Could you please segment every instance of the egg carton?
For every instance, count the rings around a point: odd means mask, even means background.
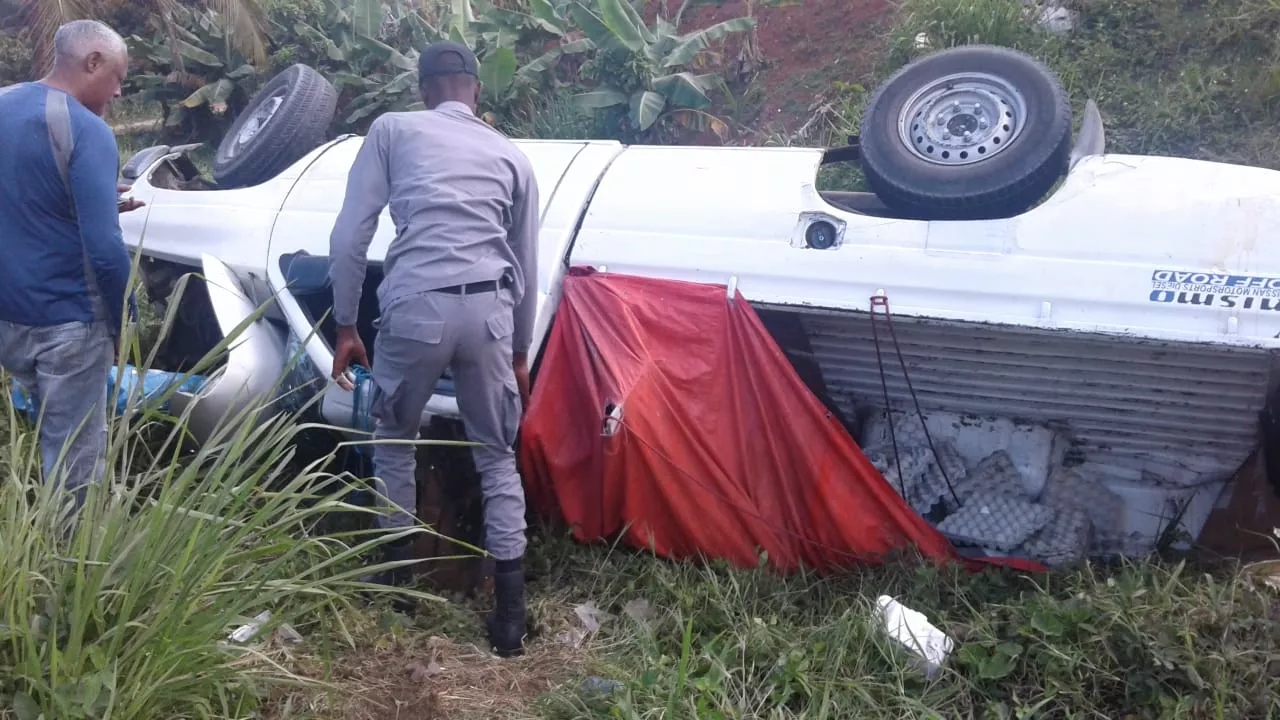
[[[953,486],[963,480],[967,471],[963,459],[953,444],[947,441],[935,441],[936,457],[927,444],[914,446],[899,446],[903,473],[906,477],[907,503],[921,515],[927,514],[941,501],[948,512],[954,511],[957,505],[947,484],[948,479]],[[879,448],[868,453],[868,457],[898,494],[902,495],[902,485],[899,481],[897,464],[894,460],[892,448]],[[939,467],[946,467],[945,478]]]
[[[964,484],[969,472],[961,455],[954,443],[947,441],[935,441],[936,457],[930,468],[930,480],[928,484],[935,503],[942,500],[948,512],[953,512],[959,507],[952,493],[954,487],[958,497],[958,488]],[[945,477],[941,471],[945,469]]]
[[[1030,500],[1027,495],[1023,478],[1007,451],[998,450],[984,458],[955,485],[956,492],[962,503],[967,503],[970,497],[980,493],[1003,495]]]
[[[1124,510],[1124,501],[1122,497],[1109,489],[1100,481],[1093,477],[1089,477],[1074,469],[1056,468],[1047,479],[1039,500],[1041,504],[1061,509],[1077,509],[1086,512],[1093,527],[1101,529],[1121,527]]]
[[[1076,564],[1083,561],[1088,555],[1093,539],[1093,525],[1086,511],[1076,508],[1064,508],[1057,511],[1050,522],[1021,545],[1018,554],[1035,559],[1050,567],[1062,567]]]
[[[887,426],[884,430],[883,442],[890,443],[894,438],[900,447],[909,446],[907,447],[927,446],[929,439],[922,421],[916,413],[911,413],[897,411],[889,413],[880,412],[881,423],[892,423],[892,437]]]
[[[1054,518],[1055,509],[1033,503],[1020,497],[988,491],[977,491],[970,494],[964,505],[937,525],[938,530],[955,543],[963,545],[972,545],[1006,552],[1015,549],[1033,535],[1041,530]]]
[[[927,500],[928,492],[923,488],[929,473],[930,463],[927,457],[916,448],[903,448],[898,457],[893,456],[892,450],[888,453],[877,453],[868,455],[869,460],[881,472],[889,486],[919,514],[925,514],[934,502]],[[899,477],[899,461],[901,465],[902,478]]]

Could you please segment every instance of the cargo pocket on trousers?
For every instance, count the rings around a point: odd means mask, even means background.
[[[396,393],[402,383],[402,375],[375,367],[372,376],[372,396],[370,404],[370,417],[374,420],[375,428],[378,424],[395,428],[398,424],[398,419],[395,412],[395,405]]]
[[[513,332],[513,319],[512,312],[510,308],[505,307],[489,315],[486,321],[486,325],[494,340],[502,340],[511,336]]]
[[[514,446],[519,432],[521,419],[521,403],[518,388],[514,375],[509,372],[503,383],[503,407],[502,428],[505,447],[510,448]]]
[[[505,447],[510,448],[514,446],[520,426],[522,410],[518,386],[511,365],[510,344],[514,323],[510,306],[504,306],[489,315],[486,321],[486,327],[495,341],[508,343],[503,354],[506,366],[503,370],[502,417],[502,430]]]

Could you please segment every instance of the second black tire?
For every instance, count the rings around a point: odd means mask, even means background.
[[[325,141],[329,126],[335,113],[338,95],[331,83],[314,69],[302,64],[296,64],[272,78],[254,97],[236,119],[218,147],[213,168],[214,179],[220,188],[247,187],[267,181]]]
[[[936,52],[907,65],[887,80],[873,95],[863,116],[860,139],[862,168],[872,190],[898,215],[915,219],[946,220],[1007,218],[1024,212],[1043,197],[1067,170],[1071,144],[1072,118],[1069,100],[1058,78],[1042,64],[1027,55],[1003,47],[971,45]],[[971,93],[956,89],[962,81],[978,89]],[[973,112],[979,105],[996,109],[1000,117],[993,119],[991,110]],[[930,96],[949,104],[928,106]],[[957,141],[950,132],[972,133]],[[948,91],[958,98],[952,111]]]

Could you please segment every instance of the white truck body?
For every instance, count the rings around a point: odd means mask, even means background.
[[[1257,416],[1275,385],[1275,352],[1280,340],[1280,172],[1184,159],[1100,154],[1081,158],[1051,197],[1020,216],[1002,220],[928,221],[895,219],[815,188],[824,150],[814,148],[630,147],[607,141],[516,141],[533,163],[540,188],[542,218],[535,353],[542,347],[556,312],[561,279],[569,266],[726,286],[759,307],[797,314],[830,396],[851,417],[885,405],[870,320],[871,296],[887,297],[909,376],[934,435],[954,441],[969,466],[998,448],[1010,451],[1034,494],[1053,468],[1067,461],[1099,478],[1126,501],[1124,526],[1113,531],[1146,545],[1167,528],[1170,504],[1178,504],[1183,529],[1196,536],[1226,482],[1257,445]],[[348,135],[320,147],[266,184],[237,190],[183,191],[151,184],[163,160],[141,173],[131,192],[148,207],[122,217],[127,243],[150,256],[237,279],[238,287],[209,290],[215,306],[276,299],[277,325],[263,320],[255,331],[288,346],[277,324],[282,319],[316,372],[328,376],[332,349],[288,287],[280,259],[301,251],[323,259],[360,138]],[[892,341],[882,323],[879,334],[891,406],[915,410]],[[269,388],[278,355],[257,352],[233,389],[246,397]],[[348,426],[354,398],[329,381],[322,407],[329,423]],[[836,244],[824,250],[807,246],[806,230],[817,221],[834,226]],[[385,211],[369,255],[378,263],[395,233]],[[456,401],[441,391],[423,415],[457,416]],[[215,381],[203,393],[228,393]]]

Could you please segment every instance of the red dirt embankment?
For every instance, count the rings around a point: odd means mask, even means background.
[[[760,99],[759,112],[752,117],[738,117],[740,121],[760,134],[797,129],[808,120],[815,100],[829,89],[834,81],[866,84],[883,51],[885,35],[895,7],[887,0],[803,0],[791,5],[756,9],[758,47],[764,62],[754,80],[760,87],[750,93]],[[683,20],[681,30],[687,32],[747,14],[747,4],[741,0],[726,0],[722,4],[703,6],[689,12]],[[726,63],[731,64],[742,41],[731,38],[726,45]]]

